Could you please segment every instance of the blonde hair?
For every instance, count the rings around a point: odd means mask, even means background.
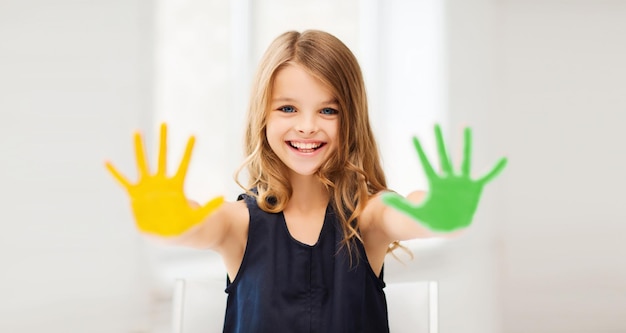
[[[236,174],[236,181],[247,192],[257,196],[257,203],[262,210],[273,213],[283,211],[292,195],[292,188],[289,182],[287,168],[270,147],[266,137],[267,115],[269,111],[274,80],[277,72],[286,65],[295,63],[301,66],[328,87],[338,102],[340,109],[338,139],[339,145],[336,152],[318,170],[317,175],[329,192],[333,208],[342,228],[344,238],[342,243],[351,254],[356,239],[362,241],[358,231],[357,218],[362,212],[370,196],[386,188],[386,181],[380,162],[378,148],[369,122],[367,96],[361,70],[354,55],[339,39],[325,32],[314,30],[308,30],[303,32],[289,31],[276,38],[269,46],[261,61],[252,87],[245,138],[245,153],[247,157]],[[250,177],[248,186],[242,186],[237,179],[240,172],[246,166]],[[256,188],[257,194],[250,193],[251,188]]]

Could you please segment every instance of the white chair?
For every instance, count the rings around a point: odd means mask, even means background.
[[[225,286],[225,280],[209,279],[178,279],[176,282],[173,301],[173,333],[222,333],[226,301]],[[385,289],[387,297],[391,333],[438,333],[437,294],[437,283],[430,281],[420,281],[416,282],[406,282],[388,283]]]
[[[188,279],[177,279],[175,284],[173,302],[173,315],[172,319],[173,333],[192,333],[196,332],[211,333],[221,333],[223,329],[224,318],[226,305],[227,295],[224,291],[226,284],[225,279],[220,280],[214,279]]]
[[[390,333],[438,333],[438,284],[434,281],[415,281],[413,282],[401,282],[387,283],[385,290],[388,306]]]

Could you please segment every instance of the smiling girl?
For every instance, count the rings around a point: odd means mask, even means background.
[[[504,159],[486,176],[476,181],[469,179],[469,131],[466,131],[465,158],[461,175],[453,173],[438,128],[437,133],[444,177],[435,175],[416,139],[416,148],[431,182],[431,195],[416,190],[405,198],[388,191],[375,140],[369,123],[367,99],[361,71],[354,55],[340,40],[325,32],[310,30],[303,32],[287,32],[275,39],[264,55],[255,79],[248,116],[245,144],[247,156],[242,168],[249,172],[249,184],[241,185],[245,192],[234,202],[224,202],[221,196],[202,206],[186,199],[182,188],[194,141],[190,138],[181,166],[173,177],[168,177],[165,168],[166,126],[162,127],[158,171],[154,174],[149,174],[141,137],[136,134],[135,145],[140,174],[140,181],[133,185],[108,162],[107,167],[131,194],[133,211],[140,230],[188,246],[217,251],[223,258],[228,274],[226,291],[229,295],[223,332],[389,332],[389,327],[384,289],[383,265],[386,254],[402,240],[430,237],[440,232],[460,229],[469,225],[483,186],[504,167]]]

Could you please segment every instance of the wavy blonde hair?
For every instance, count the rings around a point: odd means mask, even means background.
[[[275,213],[284,210],[292,194],[292,188],[289,182],[287,168],[270,147],[266,137],[267,116],[270,109],[273,83],[277,72],[289,63],[297,63],[329,88],[339,104],[340,110],[337,151],[320,167],[316,174],[330,193],[332,205],[341,225],[344,238],[342,243],[352,253],[355,240],[362,241],[358,229],[357,218],[362,212],[370,196],[386,189],[386,181],[380,162],[378,148],[369,122],[367,96],[361,70],[354,55],[339,39],[328,33],[316,30],[308,30],[303,32],[289,31],[276,38],[269,46],[260,63],[252,88],[245,137],[245,153],[247,157],[235,176],[237,183],[250,194],[256,195],[259,207],[266,212]],[[248,186],[241,185],[237,178],[243,168],[247,168],[250,177]],[[249,192],[253,188],[258,189],[256,194]],[[397,247],[395,242],[389,249]]]

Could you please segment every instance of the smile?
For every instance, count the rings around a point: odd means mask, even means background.
[[[293,148],[303,153],[311,153],[324,146],[327,143],[321,142],[305,142],[291,141],[287,141],[288,144]]]

